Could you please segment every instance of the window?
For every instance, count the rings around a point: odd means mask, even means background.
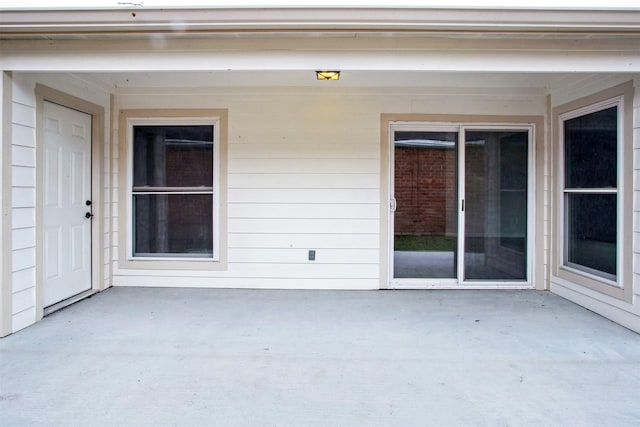
[[[126,110],[121,112],[120,135],[124,143],[121,149],[121,165],[125,165],[126,174],[120,180],[122,205],[120,217],[127,222],[120,222],[127,233],[120,233],[120,256],[123,266],[137,268],[212,268],[202,266],[202,261],[213,261],[219,263],[222,258],[221,243],[225,228],[223,219],[224,185],[220,184],[226,170],[224,159],[226,131],[226,112],[219,110]]]
[[[213,254],[213,226],[214,222],[213,203],[214,125],[142,125],[132,124],[133,158],[132,212],[133,218],[133,256],[138,257],[154,256],[195,257],[211,258]]]
[[[565,265],[614,281],[616,280],[617,260],[617,226],[618,126],[618,111],[617,100],[613,105],[598,106],[596,111],[563,117],[562,124],[564,148],[564,206],[565,218],[564,259]]]
[[[629,292],[624,290],[624,278],[630,279],[630,238],[625,236],[631,236],[630,215],[631,210],[629,188],[632,184],[629,174],[631,169],[629,161],[631,141],[630,136],[629,102],[627,84],[557,108],[556,113],[559,144],[559,187],[558,243],[559,265],[556,274],[575,283],[621,298],[626,297]]]

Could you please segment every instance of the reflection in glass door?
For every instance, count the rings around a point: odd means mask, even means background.
[[[527,236],[528,132],[521,130],[469,131],[465,133],[464,167],[465,181],[464,198],[465,202],[464,229],[464,280],[527,280]]]
[[[456,278],[457,254],[457,146],[458,132],[396,131],[394,135],[394,193],[396,209],[394,216],[394,278]]]
[[[461,125],[431,127],[401,124],[393,129],[393,150],[392,213],[393,243],[392,278],[400,283],[407,279],[437,279],[432,285],[455,285],[493,282],[506,283],[520,283],[528,281],[528,230],[531,219],[528,214],[529,192],[530,129],[504,127],[500,126],[467,128]]]

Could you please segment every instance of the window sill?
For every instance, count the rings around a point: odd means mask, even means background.
[[[119,267],[122,269],[159,270],[182,270],[211,271],[222,271],[227,269],[227,264],[225,260],[219,260],[200,258],[188,258],[184,259],[180,258],[129,258],[131,259],[119,260]]]
[[[556,269],[555,276],[568,282],[570,282],[623,301],[630,302],[632,295],[630,289],[625,289],[623,285],[619,281],[614,281],[588,273],[563,265]]]

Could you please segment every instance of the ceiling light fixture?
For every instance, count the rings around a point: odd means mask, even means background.
[[[340,76],[340,71],[316,71],[316,74],[317,80],[339,80]]]

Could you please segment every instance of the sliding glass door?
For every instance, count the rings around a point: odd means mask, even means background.
[[[394,144],[395,172],[394,184],[395,209],[394,232],[394,278],[457,278],[457,245],[458,225],[457,202],[457,155],[458,133],[449,131],[396,131]]]
[[[528,147],[529,136],[527,131],[518,130],[484,131],[470,130],[465,132],[464,169],[464,260],[463,279],[468,281],[473,280],[527,280],[527,275]]]
[[[391,277],[395,284],[453,287],[463,285],[527,284],[529,273],[530,176],[531,129],[527,127],[483,126],[468,127],[461,125],[443,127],[412,123],[392,125],[392,207],[393,253]]]

